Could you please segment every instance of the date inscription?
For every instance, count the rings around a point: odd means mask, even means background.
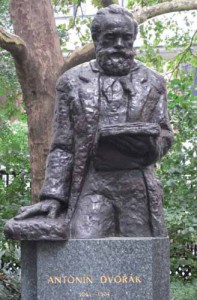
[[[111,293],[109,292],[103,292],[99,291],[94,293],[93,292],[89,292],[83,291],[85,292],[80,292],[79,295],[80,298],[90,298],[94,297],[105,298],[109,298],[111,297]]]

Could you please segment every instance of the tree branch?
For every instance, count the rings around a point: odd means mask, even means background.
[[[195,10],[197,9],[197,0],[187,0],[189,1],[184,1],[166,2],[155,5],[150,7],[139,9],[135,11],[132,12],[134,16],[138,22],[139,25],[152,18],[160,15],[165,14],[172,12]],[[94,58],[95,58],[95,54],[94,47],[93,43],[91,43],[72,52],[72,53],[65,61],[64,65],[62,69],[64,72],[73,67],[77,65],[88,61]],[[103,0],[105,6],[110,3],[111,5],[112,0]]]
[[[170,80],[171,79],[174,72],[176,71],[176,77],[179,71],[180,67],[180,66],[188,52],[191,52],[192,56],[193,54],[191,48],[193,44],[194,39],[197,33],[197,30],[196,30],[193,35],[188,45],[184,50],[181,55],[179,60],[175,67],[174,67],[172,71],[168,72],[171,74]]]
[[[196,10],[197,8],[197,0],[189,0],[187,1],[183,1],[167,2],[161,3],[150,7],[144,8],[134,11],[133,10],[133,14],[139,24],[143,23],[147,20],[154,17],[172,12],[176,12],[192,10]]]
[[[117,0],[101,0],[102,7],[106,7],[112,4],[119,4],[119,1]]]
[[[0,47],[6,50],[11,53],[14,58],[21,61],[25,56],[27,50],[25,42],[18,36],[10,33],[5,30],[1,25],[0,28]]]
[[[71,53],[68,58],[66,58],[65,62],[62,69],[62,73],[68,70],[73,67],[85,62],[89,61],[95,58],[95,52],[93,43],[91,43],[79,48],[78,48]]]

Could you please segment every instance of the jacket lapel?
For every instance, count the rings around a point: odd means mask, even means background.
[[[87,133],[94,133],[97,126],[99,118],[99,90],[98,86],[99,86],[98,82],[99,78],[99,70],[95,69],[92,68],[90,64],[88,64],[88,68],[83,68],[83,70],[79,76],[79,78],[81,82],[78,92],[79,100],[83,109],[83,112],[85,116],[85,120],[87,125]]]
[[[132,87],[132,92],[130,95],[129,103],[128,108],[128,122],[146,121],[143,116],[143,112],[144,108],[145,107],[148,100],[151,89],[150,85],[148,85],[148,75],[144,72],[142,72],[141,67],[140,69],[139,63],[136,63],[138,67],[131,71],[131,76],[130,80]]]

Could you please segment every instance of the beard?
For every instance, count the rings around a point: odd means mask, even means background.
[[[96,56],[97,61],[99,65],[104,71],[107,75],[112,75],[119,76],[126,75],[129,73],[133,63],[134,57],[135,55],[133,50],[124,50],[104,49],[106,50],[100,49],[102,50],[97,51]]]

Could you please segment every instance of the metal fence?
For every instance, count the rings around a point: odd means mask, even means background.
[[[0,181],[1,179],[3,183],[6,188],[10,183],[11,183],[13,179],[16,175],[17,174],[13,171],[12,171],[8,173],[4,170],[6,169],[0,169]]]

